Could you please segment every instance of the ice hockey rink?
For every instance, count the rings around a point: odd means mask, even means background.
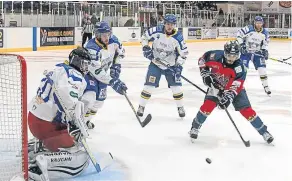
[[[218,180],[231,181],[292,181],[292,152],[291,87],[291,66],[268,59],[267,66],[270,87],[272,91],[272,97],[268,97],[263,89],[258,75],[251,62],[245,85],[252,106],[268,127],[268,129],[275,138],[274,145],[267,145],[263,139],[243,117],[230,106],[230,112],[245,139],[251,141],[251,147],[246,148],[241,141],[233,125],[224,111],[216,109],[203,125],[198,140],[192,144],[187,133],[191,127],[191,123],[203,101],[205,95],[187,82],[183,82],[184,97],[186,116],[182,121],[178,116],[177,109],[170,90],[167,86],[165,79],[162,77],[159,88],[155,90],[145,110],[145,114],[152,113],[152,120],[145,128],[141,128],[135,117],[124,96],[117,94],[109,86],[108,91],[108,97],[103,107],[94,119],[95,129],[90,132],[88,143],[93,152],[111,152],[113,156],[122,162],[127,170],[128,176],[123,180],[140,181],[214,181]],[[138,108],[140,94],[142,90],[149,61],[143,57],[141,47],[126,46],[126,56],[122,63],[121,79],[128,85],[128,94],[135,107]],[[27,61],[28,73],[28,102],[35,95],[44,70],[53,68],[54,64],[62,62],[67,58],[70,50],[54,51],[21,52]],[[198,58],[206,51],[213,49],[222,49],[225,42],[188,43],[189,55],[182,74],[187,78],[204,89],[206,89],[202,82],[197,64]],[[270,57],[277,58],[286,58],[291,56],[291,42],[273,41],[270,44]],[[210,158],[212,163],[208,164],[205,159]],[[110,178],[101,178],[100,180],[110,180]],[[286,62],[292,63],[290,59]]]

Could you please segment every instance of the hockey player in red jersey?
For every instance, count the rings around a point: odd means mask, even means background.
[[[267,126],[263,123],[261,119],[252,108],[245,90],[243,85],[246,77],[247,72],[245,67],[240,59],[240,47],[237,41],[230,41],[225,44],[224,50],[220,50],[208,51],[200,58],[198,63],[200,68],[200,73],[203,79],[204,84],[208,87],[208,90],[204,102],[193,121],[191,129],[189,133],[192,140],[197,139],[200,128],[207,118],[212,112],[216,106],[223,109],[228,107],[232,103],[236,111],[238,111],[245,117],[264,139],[267,143],[271,143],[274,139],[272,135],[267,131]]]

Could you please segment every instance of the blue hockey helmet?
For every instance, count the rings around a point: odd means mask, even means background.
[[[97,23],[96,24],[94,28],[94,32],[97,37],[102,33],[106,33],[111,32],[111,28],[108,24],[107,22],[102,21]]]
[[[176,24],[177,20],[176,16],[173,14],[168,14],[166,15],[165,15],[164,19],[164,23],[169,23]]]
[[[102,21],[97,23],[96,24],[94,28],[95,37],[100,41],[101,41],[106,44],[107,44],[109,39],[111,35],[111,28],[108,24],[107,22]],[[105,37],[105,39],[104,38],[103,42],[101,37]],[[105,40],[106,38],[108,40]]]
[[[264,21],[262,17],[260,16],[256,16],[254,19],[254,23],[259,22],[260,22],[264,23]]]

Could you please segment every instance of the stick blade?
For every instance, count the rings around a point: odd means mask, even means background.
[[[144,127],[151,121],[152,117],[152,115],[150,114],[148,114],[142,123],[142,127]]]
[[[244,143],[246,147],[250,147],[250,141],[245,141]]]

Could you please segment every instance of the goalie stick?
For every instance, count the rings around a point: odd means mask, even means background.
[[[97,162],[91,151],[88,146],[86,141],[84,137],[83,139],[83,135],[81,135],[81,143],[83,146],[89,157],[97,172],[98,174],[101,170],[100,166]],[[57,93],[57,89],[56,89],[55,85],[52,80],[49,76],[47,71],[45,71],[44,74],[46,77],[49,83],[50,84],[51,84],[53,91],[54,89],[55,94],[57,97],[61,105],[65,105],[63,104],[62,103],[62,98],[61,100]],[[68,112],[66,108],[64,110],[66,115],[66,117],[67,115],[70,120],[72,120],[71,116]],[[81,115],[80,117],[82,118]],[[81,129],[80,127],[79,129]],[[82,131],[81,132],[82,134]]]
[[[141,121],[139,116],[138,116],[136,111],[130,100],[127,95],[125,91],[124,94],[124,95],[126,99],[134,113],[136,117],[142,128],[146,126],[151,120],[152,119],[152,115],[150,114],[147,115],[143,122]]]
[[[239,130],[230,114],[226,107],[224,105],[224,109],[233,125],[234,126],[242,141],[246,147],[250,147],[250,141],[248,140],[249,141],[244,140],[244,137],[243,139],[242,135]],[[181,78],[182,78],[189,83],[197,88],[202,92],[206,94],[207,94],[207,92],[189,80],[183,76],[181,74]],[[164,66],[168,68],[171,66],[168,64],[166,64],[161,61],[159,60],[161,59],[157,59],[155,60],[160,62],[158,63],[162,63],[160,64]]]

